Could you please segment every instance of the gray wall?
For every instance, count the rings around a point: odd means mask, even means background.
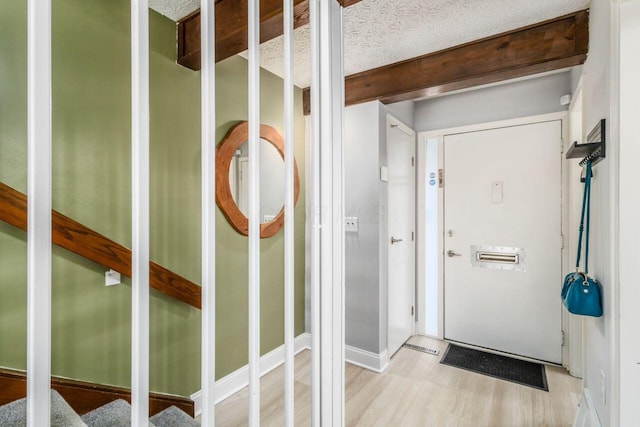
[[[382,318],[380,310],[381,298],[379,245],[380,241],[380,225],[383,214],[380,202],[379,155],[380,137],[379,127],[381,105],[377,102],[371,102],[345,108],[345,184],[346,216],[357,216],[359,231],[346,233],[345,312],[346,344],[361,349],[376,353],[380,353],[380,325]]]
[[[415,102],[413,100],[384,105],[385,109],[396,118],[401,121],[408,126],[412,128],[414,127],[415,106]]]
[[[571,86],[571,92],[572,94],[576,92],[580,79],[584,71],[584,67],[585,66],[582,65],[571,68],[570,72]]]
[[[346,345],[379,354],[387,348],[387,269],[388,247],[386,243],[387,229],[387,186],[385,182],[380,181],[380,167],[387,165],[386,115],[390,113],[409,126],[413,126],[414,106],[413,101],[404,102],[385,106],[376,101],[345,108],[345,186],[346,216],[358,216],[359,232],[348,232],[345,236],[346,247],[345,296],[345,313]]]
[[[500,85],[423,100],[415,103],[415,112],[414,125],[417,132],[442,129],[472,124],[489,122],[530,116],[561,111],[565,111],[569,107],[560,105],[560,97],[571,92],[571,76],[569,72],[563,72],[532,79],[522,80]]]

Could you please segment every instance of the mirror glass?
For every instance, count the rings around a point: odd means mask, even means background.
[[[260,139],[260,219],[262,223],[267,223],[273,220],[283,207],[284,201],[284,161],[277,149],[268,140]],[[244,141],[236,150],[230,162],[229,169],[229,185],[233,199],[238,208],[244,215],[248,217],[248,180],[250,155],[248,151],[248,141]]]

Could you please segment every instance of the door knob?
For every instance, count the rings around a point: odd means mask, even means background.
[[[461,256],[461,254],[459,254],[451,250],[450,249],[447,253],[447,256],[450,257]]]
[[[392,236],[391,239],[391,244],[393,244],[397,243],[402,242],[402,239],[397,239]]]

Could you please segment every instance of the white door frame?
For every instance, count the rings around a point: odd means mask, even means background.
[[[390,131],[392,127],[396,127],[406,134],[412,137],[414,141],[414,159],[417,155],[416,138],[416,132],[411,128],[393,115],[388,113],[386,116],[386,135],[385,137],[387,153],[389,149]],[[390,316],[389,301],[390,268],[389,263],[389,247],[385,242],[384,249],[384,258],[386,265],[386,272],[382,277],[385,282],[384,287],[386,294],[386,347],[389,351],[389,321]],[[413,243],[413,283],[412,304],[414,308],[414,316],[415,318],[417,281],[416,264],[417,257],[416,253],[417,243],[417,238]],[[414,204],[413,209],[414,213],[413,220],[413,224],[414,234],[416,231],[416,223],[417,215],[416,211],[417,201],[415,194],[414,195]],[[383,235],[383,239],[387,240],[389,227],[388,228],[389,215],[386,214],[387,221]],[[417,189],[418,185],[415,181],[417,178],[417,166],[414,169],[414,193]],[[411,335],[415,334],[416,330],[415,321],[412,325]],[[387,213],[388,211],[388,193],[387,195]],[[389,353],[389,357],[392,355]]]
[[[442,168],[442,151],[445,136],[451,134],[472,132],[558,120],[561,121],[563,145],[567,145],[568,137],[568,112],[559,112],[519,118],[423,132],[418,133],[417,168],[418,216],[416,221],[418,226],[417,232],[418,264],[417,274],[418,292],[417,310],[419,314],[416,332],[444,340],[444,306],[443,241],[444,219],[443,188],[438,189],[438,204],[437,215],[432,216],[438,225],[430,224],[438,229],[438,244],[437,253],[438,259],[436,263],[429,262],[438,269],[437,275],[428,279],[425,269],[425,254],[427,250],[426,228],[430,226],[423,220],[428,208],[425,197],[428,181],[426,164],[427,158],[426,147],[428,141],[436,142],[438,146],[438,168]],[[428,331],[426,327],[426,300],[435,295],[426,295],[427,280],[433,280],[437,276],[437,285],[431,289],[436,292],[438,311],[436,333]],[[562,154],[562,199],[561,203],[562,219],[561,231],[565,236],[568,226],[568,203],[566,195],[568,191],[567,161]],[[567,245],[562,248],[563,270],[568,271],[570,264]],[[561,276],[558,280],[558,296],[561,288]],[[562,329],[567,331],[567,325],[563,324]]]

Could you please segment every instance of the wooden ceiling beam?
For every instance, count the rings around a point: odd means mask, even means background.
[[[247,20],[248,0],[220,0],[215,3],[216,25],[216,63],[246,50],[248,33],[247,26]],[[178,64],[194,70],[199,70],[201,66],[200,45],[200,9],[179,21],[177,25],[178,39]],[[283,5],[282,0],[261,0],[260,6],[261,20],[260,37],[262,43],[277,37],[283,34]],[[294,0],[294,27],[297,28],[309,22],[309,7],[308,0]],[[362,0],[339,0],[344,7],[352,6]]]
[[[544,72],[567,68],[584,63],[587,57],[589,40],[589,13],[585,10],[557,18],[418,57],[348,76],[345,80],[345,105],[351,105],[376,100],[386,104],[425,97]],[[304,104],[305,114],[309,114],[309,88],[304,91]]]

